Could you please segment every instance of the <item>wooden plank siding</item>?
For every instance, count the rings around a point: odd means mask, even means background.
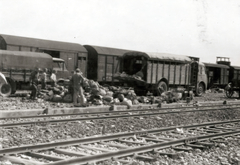
[[[175,71],[176,69],[175,74],[175,84],[180,84],[181,80],[181,65],[176,65]]]
[[[174,84],[175,70],[175,64],[174,63],[170,63],[169,74],[169,84]]]
[[[182,65],[180,65],[180,69],[179,76],[180,74],[179,79],[179,84],[181,84],[182,78]]]
[[[167,79],[169,85],[189,85],[191,80],[189,75],[191,74],[191,67],[189,64],[173,62],[155,61],[148,61],[147,70],[147,75],[146,79],[148,84],[155,84],[157,83],[163,78]]]
[[[150,84],[151,82],[152,66],[152,65],[151,61],[148,61],[147,64],[147,83]]]
[[[106,56],[107,59],[106,64],[107,66],[105,76],[105,81],[113,81],[112,77],[114,73],[114,57],[112,56]]]
[[[189,65],[186,67],[188,68],[187,75],[188,75],[187,78],[187,85],[191,85],[191,66]]]
[[[152,65],[152,84],[154,84],[158,82],[158,80],[156,78],[158,72],[157,71],[157,67],[158,63],[157,62],[153,62]]]
[[[98,69],[97,81],[102,81],[103,76],[104,78],[105,72],[105,61],[106,57],[101,55],[99,55],[98,58],[98,67],[97,71]]]
[[[158,82],[159,78],[158,79],[159,75],[159,70],[158,72],[159,68],[158,70],[159,66],[159,62],[157,60],[156,73],[156,82]]]
[[[223,83],[228,84],[229,82],[229,69],[226,69],[225,72],[225,82]]]
[[[163,62],[162,73],[162,77],[164,77],[164,74],[165,62]]]
[[[173,84],[176,84],[176,68],[177,64],[175,62],[174,69],[174,80]]]
[[[224,70],[226,69],[222,68],[221,67],[220,80],[220,84],[223,84],[224,82]]]
[[[171,62],[168,64],[168,69],[166,73],[167,73],[167,78],[169,83],[170,78],[170,66],[171,66]],[[170,83],[169,84],[170,84]]]
[[[164,71],[164,63],[158,63],[158,77],[157,81],[158,81],[163,77]]]
[[[155,83],[153,81],[153,76],[154,72],[153,67],[153,61],[151,61],[151,84]]]
[[[102,82],[100,81],[106,82],[110,82],[117,81],[119,80],[113,79],[113,75],[117,72],[119,71],[119,63],[118,58],[113,56],[107,55],[99,55],[98,58],[98,76],[97,81]]]
[[[180,84],[185,84],[185,77],[186,69],[185,65],[182,65],[181,69],[182,68],[180,75],[181,73],[181,80]]]
[[[188,70],[187,66],[185,66],[185,79],[184,83],[186,86],[187,82],[187,75],[186,77]]]
[[[164,70],[163,77],[166,77],[164,78],[168,79],[168,74],[169,68],[169,64],[166,64],[165,62],[164,66]]]

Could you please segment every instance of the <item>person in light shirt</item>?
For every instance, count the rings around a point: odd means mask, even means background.
[[[51,86],[54,87],[56,84],[57,78],[56,77],[56,73],[55,75],[56,71],[54,70],[52,70],[52,73],[50,77],[51,82]]]

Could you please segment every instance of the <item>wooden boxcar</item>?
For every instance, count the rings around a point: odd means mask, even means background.
[[[97,81],[101,84],[118,84],[119,81],[116,79],[114,79],[113,75],[118,72],[119,72],[120,66],[119,62],[121,61],[121,57],[122,57],[124,53],[128,52],[129,50],[105,47],[89,45],[84,45],[88,52],[88,62],[87,77],[90,79]]]
[[[84,75],[86,75],[87,67],[87,50],[81,45],[76,43],[72,43],[55,41],[40,39],[31,38],[15,36],[10,35],[0,34],[0,49],[3,50],[21,51],[30,52],[43,52],[49,54],[53,57],[56,58],[60,58],[64,60],[67,68],[70,71],[75,70],[76,67],[80,68]]]
[[[229,79],[231,83],[231,81],[234,82],[232,81],[239,82],[240,80],[240,66],[230,66]],[[239,86],[240,84],[236,84],[236,86]]]
[[[235,81],[240,81],[240,67],[238,66],[231,66],[230,58],[228,57],[217,57],[217,64],[221,64],[229,67],[228,81],[230,82]]]
[[[225,90],[227,97],[232,97],[232,96],[235,90],[236,91],[237,91],[239,95],[239,99],[240,97],[240,67],[238,66],[230,66],[229,79],[229,83],[225,89]]]
[[[143,95],[150,91],[156,94],[159,94],[171,88],[181,89],[185,89],[191,86],[195,92],[199,95],[203,93],[206,87],[206,81],[207,83],[206,75],[204,70],[204,66],[197,61],[195,61],[191,58],[187,56],[183,56],[163,53],[148,53],[132,51],[124,54],[123,57],[121,70],[128,75],[132,75],[132,79],[131,77],[127,80],[124,77],[124,81],[127,81],[133,87],[134,85],[136,93]]]
[[[217,57],[217,62],[218,64],[222,64],[227,66],[229,67],[228,82],[228,83],[225,88],[225,92],[227,97],[232,97],[232,96],[235,90],[236,91],[239,93],[239,98],[240,96],[240,67],[238,66],[231,66],[230,58],[228,57]]]
[[[204,64],[206,67],[206,71],[208,79],[208,89],[215,88],[222,88],[226,86],[229,82],[229,75],[230,67],[226,65],[222,64],[205,63]]]

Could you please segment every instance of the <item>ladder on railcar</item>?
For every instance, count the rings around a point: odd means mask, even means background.
[[[195,61],[191,63],[191,77],[190,75],[191,84],[190,82],[191,86],[196,86],[197,85],[198,77],[198,70],[199,72],[198,66],[198,62]]]

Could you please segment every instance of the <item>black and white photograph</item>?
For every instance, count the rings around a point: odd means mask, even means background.
[[[240,165],[240,0],[21,0],[0,0],[0,165]]]

